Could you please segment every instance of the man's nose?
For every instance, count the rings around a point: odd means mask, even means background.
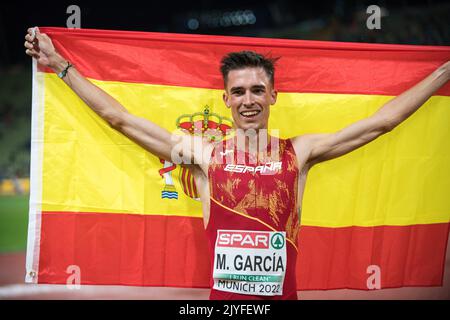
[[[244,97],[243,105],[246,106],[252,106],[254,103],[253,94],[252,96],[251,92],[246,92],[245,96]]]

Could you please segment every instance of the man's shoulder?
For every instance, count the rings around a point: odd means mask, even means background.
[[[298,162],[303,165],[308,163],[312,148],[314,144],[314,142],[320,134],[303,134],[301,135],[300,135],[289,138],[295,151]]]

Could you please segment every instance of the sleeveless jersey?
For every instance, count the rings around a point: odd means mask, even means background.
[[[291,141],[272,137],[264,152],[260,152],[253,158],[249,153],[239,150],[236,145],[236,137],[220,142],[214,147],[208,171],[210,194],[210,216],[206,231],[209,242],[212,274],[210,299],[297,299],[295,267],[297,256],[297,237],[299,229],[299,217],[297,209],[298,171],[296,156]]]

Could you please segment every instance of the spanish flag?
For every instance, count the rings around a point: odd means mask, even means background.
[[[38,66],[33,63],[32,145],[31,186],[26,282],[38,283],[66,283],[70,266],[78,266],[81,272],[81,284],[100,284],[146,286],[209,287],[210,267],[200,201],[190,172],[150,154],[111,127],[91,110],[50,70]],[[280,58],[274,80],[279,93],[278,101],[271,109],[269,129],[278,129],[282,139],[308,133],[334,132],[372,114],[393,97],[412,86],[450,58],[450,47],[366,44],[158,33],[52,28],[40,28],[50,36],[57,50],[91,81],[117,99],[129,112],[148,119],[170,131],[183,128],[195,133],[197,129],[231,127],[231,114],[222,101],[223,83],[219,69],[221,57],[232,51],[250,50]],[[367,281],[374,267],[379,271],[382,288],[409,286],[442,286],[450,217],[450,85],[446,85],[407,120],[391,132],[361,148],[339,158],[317,165],[310,171],[304,193],[302,219],[298,242],[297,285],[299,290],[344,288],[367,289]]]

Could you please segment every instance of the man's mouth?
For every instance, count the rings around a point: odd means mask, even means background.
[[[253,110],[251,111],[244,111],[240,112],[240,115],[247,118],[252,118],[257,116],[261,111],[259,110]]]

